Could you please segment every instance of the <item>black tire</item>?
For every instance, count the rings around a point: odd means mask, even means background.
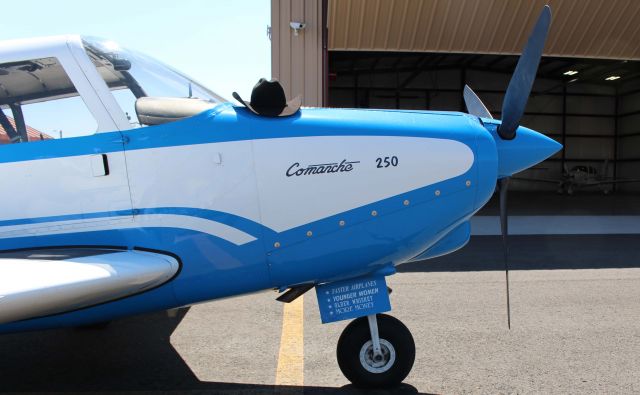
[[[361,352],[363,352],[366,360],[367,351],[373,348],[364,346],[371,341],[370,331],[367,317],[361,317],[351,322],[344,330],[339,339],[337,347],[337,358],[339,366],[344,376],[356,386],[366,388],[387,388],[397,386],[404,380],[411,370],[415,359],[415,343],[409,330],[400,320],[388,315],[378,314],[377,319],[379,335],[383,351],[388,350],[385,355],[387,363],[383,368],[376,368],[372,366],[365,367],[366,361],[361,361]],[[384,342],[391,345],[395,354],[395,360],[390,364],[390,352]],[[380,372],[373,372],[368,369],[381,370]]]

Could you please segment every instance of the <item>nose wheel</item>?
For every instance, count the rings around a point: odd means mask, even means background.
[[[406,326],[396,318],[383,314],[359,318],[351,322],[344,330],[340,337],[337,347],[337,356],[339,367],[347,379],[357,386],[368,388],[380,388],[396,386],[404,380],[411,370],[415,357],[415,345],[412,335]]]

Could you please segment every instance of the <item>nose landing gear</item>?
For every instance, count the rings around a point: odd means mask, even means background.
[[[409,373],[413,365],[415,357],[415,343],[409,330],[402,322],[391,316],[383,314],[378,314],[358,318],[351,322],[344,330],[340,337],[337,347],[337,356],[339,367],[347,379],[357,386],[368,388],[377,388],[392,387],[400,384]]]

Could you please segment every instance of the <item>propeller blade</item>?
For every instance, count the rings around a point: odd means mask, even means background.
[[[549,6],[545,6],[542,11],[530,36],[521,56],[520,57],[507,89],[503,102],[502,109],[502,122],[498,129],[498,134],[505,140],[514,139],[516,130],[523,115],[536,75],[538,67],[547,36],[551,18],[551,12]]]
[[[500,221],[503,246],[506,284],[506,294],[507,308],[508,328],[510,329],[511,316],[510,315],[510,302],[509,279],[508,250],[508,224],[507,201],[507,193],[509,181],[509,177],[498,179],[499,202],[500,206]]]
[[[479,117],[493,119],[491,114],[483,103],[473,90],[467,85],[465,85],[463,93],[464,100],[469,114]]]

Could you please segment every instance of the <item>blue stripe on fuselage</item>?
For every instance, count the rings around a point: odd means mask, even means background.
[[[474,128],[468,127],[478,120],[463,113],[363,110],[341,109],[305,109],[293,116],[278,118],[258,117],[244,108],[225,103],[193,117],[157,126],[137,128],[122,132],[116,131],[78,137],[37,141],[28,143],[0,145],[0,163],[6,163],[126,151],[155,148],[260,139],[323,136],[399,136],[440,138],[471,142]],[[123,137],[128,142],[123,144]]]
[[[51,216],[30,218],[25,218],[6,220],[0,221],[0,231],[2,231],[1,227],[6,226],[26,225],[53,222],[67,221],[103,218],[132,215],[134,210],[119,210],[117,211],[110,211],[89,213],[71,214]]]

